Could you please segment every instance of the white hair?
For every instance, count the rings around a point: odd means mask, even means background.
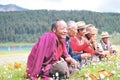
[[[71,20],[67,22],[67,24],[68,28],[72,28],[76,26],[76,22]]]

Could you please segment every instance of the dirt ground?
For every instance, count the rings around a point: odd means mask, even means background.
[[[3,55],[0,55],[0,64],[12,63],[15,62],[26,63],[27,61],[28,54],[7,54]]]

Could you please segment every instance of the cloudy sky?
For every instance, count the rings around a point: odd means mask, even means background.
[[[15,4],[21,7],[33,10],[43,9],[54,10],[88,10],[100,12],[119,12],[120,14],[120,0],[0,0],[0,4]]]

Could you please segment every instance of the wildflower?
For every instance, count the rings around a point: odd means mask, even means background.
[[[39,78],[38,76],[38,80],[41,80],[40,76]]]
[[[8,75],[8,78],[12,78],[12,75]]]
[[[7,65],[7,68],[5,69],[12,70],[13,68],[13,66],[11,65]]]
[[[25,71],[23,77],[25,78],[29,78],[30,75],[26,72]]]
[[[0,75],[0,79],[2,76],[3,75]]]
[[[100,79],[104,79],[105,77],[103,74],[99,74],[99,77]]]
[[[17,62],[14,62],[14,69],[18,69],[22,67],[21,63]]]

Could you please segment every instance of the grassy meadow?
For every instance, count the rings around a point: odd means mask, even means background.
[[[71,74],[70,78],[67,80],[96,80],[96,79],[92,79],[92,75],[94,75],[99,76],[98,79],[99,80],[116,80],[120,80],[120,55],[119,53],[116,55],[112,56],[108,58],[103,61],[94,63],[92,62],[89,64],[81,68],[82,69],[78,71],[80,72],[76,72],[75,74]],[[25,79],[22,77],[25,72],[26,63],[18,62],[13,61],[12,63],[2,64],[0,64],[0,80],[27,80],[29,79]],[[100,76],[98,75],[99,74],[97,73],[101,71],[110,72],[112,73],[112,75],[106,77],[104,76],[100,79]],[[13,52],[14,51],[9,51],[9,54],[18,53],[27,54],[27,52],[29,53],[30,50],[26,50],[28,51],[17,51]],[[118,46],[116,47],[120,49],[120,46]],[[8,53],[6,52],[4,51],[4,53]],[[96,77],[94,76],[93,76],[93,78]],[[0,55],[4,55],[2,54],[0,54]]]
[[[70,78],[67,80],[120,80],[120,41],[119,43],[120,39],[120,37],[119,39],[120,34],[113,34],[111,39],[110,37],[110,41],[111,40],[113,44],[115,44],[118,50],[118,53],[117,54],[112,56],[108,56],[104,61],[98,62],[92,62],[91,60],[91,63],[85,66],[84,66],[80,68],[82,69],[77,72],[73,74],[71,74]],[[25,72],[26,64],[26,62],[22,63],[24,62],[18,62],[14,61],[10,63],[5,64],[7,63],[0,64],[0,80],[27,80],[29,79],[25,79],[22,77]],[[10,54],[8,55],[13,54],[29,54],[30,50],[16,50],[14,51],[0,51],[0,56],[3,55]],[[0,46],[4,46],[19,45],[23,46],[26,45],[32,45],[34,44],[24,43],[26,44],[22,43],[17,44],[11,43],[4,43],[6,44],[0,43]],[[37,79],[40,80],[40,79],[41,78]]]

